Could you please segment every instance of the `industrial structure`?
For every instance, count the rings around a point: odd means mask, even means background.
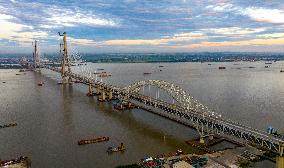
[[[200,135],[200,143],[204,143],[204,138],[208,136],[212,140],[214,133],[233,138],[241,139],[245,142],[252,144],[260,148],[272,151],[278,153],[277,162],[277,168],[284,168],[284,141],[283,137],[278,137],[267,133],[232,121],[223,117],[215,112],[211,111],[204,105],[197,101],[193,97],[180,87],[168,82],[160,80],[153,80],[139,81],[123,88],[114,86],[81,74],[73,73],[71,69],[70,61],[67,50],[67,33],[60,34],[58,35],[63,36],[63,46],[62,63],[60,68],[48,65],[42,65],[42,67],[56,72],[61,73],[62,83],[71,83],[72,79],[88,85],[89,90],[87,95],[92,96],[97,95],[99,101],[108,101],[114,99],[119,99],[128,102],[128,106],[132,104],[155,113],[162,116],[183,124],[195,127],[198,131]],[[147,96],[139,92],[147,86],[154,86],[164,91],[172,97],[174,101],[170,103],[160,99],[158,90],[156,93],[156,98]],[[37,65],[39,61],[39,57],[34,57],[35,59],[35,65]],[[36,56],[36,42],[35,44],[35,56]]]

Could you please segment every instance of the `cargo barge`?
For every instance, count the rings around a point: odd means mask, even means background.
[[[89,144],[102,142],[109,141],[109,137],[100,137],[98,138],[86,140],[82,140],[78,141],[78,145],[84,145]]]
[[[3,128],[12,127],[17,125],[17,123],[9,123],[11,124],[0,125],[0,129]]]
[[[15,159],[7,160],[0,160],[0,167],[7,167],[7,168],[11,166],[12,167],[16,167],[21,166],[27,168],[29,168],[31,165],[30,160],[29,158],[25,156],[21,156],[21,157]]]

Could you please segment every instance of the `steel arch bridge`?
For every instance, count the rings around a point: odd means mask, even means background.
[[[199,102],[195,99],[187,92],[180,87],[171,83],[161,80],[142,80],[144,81],[139,81],[132,84],[128,86],[123,88],[125,92],[130,94],[134,93],[138,93],[143,87],[148,86],[154,86],[164,91],[170,95],[176,102],[175,103],[180,106],[190,111],[192,111],[205,115],[212,117],[220,117],[220,115],[215,112],[209,110],[208,107]]]
[[[284,141],[283,137],[276,137],[263,131],[258,130],[232,121],[223,117],[212,111],[192,97],[191,95],[180,87],[168,82],[160,80],[149,80],[139,81],[123,88],[117,87],[95,79],[91,77],[90,73],[84,73],[80,74],[71,72],[69,57],[67,53],[66,37],[66,33],[63,34],[64,48],[63,61],[60,68],[55,67],[42,64],[40,67],[61,73],[62,79],[66,85],[69,81],[63,79],[69,78],[70,80],[75,79],[80,81],[85,84],[89,85],[89,87],[96,87],[100,90],[99,95],[105,95],[105,91],[110,95],[114,94],[116,98],[127,97],[130,102],[134,102],[143,106],[145,110],[150,110],[154,109],[154,113],[188,125],[195,125],[197,128],[201,126],[206,128],[213,133],[221,134],[245,140],[247,142],[252,143],[260,147],[266,148],[278,153],[284,160]],[[176,102],[174,104],[166,102],[158,98],[153,98],[139,93],[140,89],[146,86],[154,86],[168,93]],[[109,98],[110,101],[113,98]],[[153,107],[151,109],[147,107]]]

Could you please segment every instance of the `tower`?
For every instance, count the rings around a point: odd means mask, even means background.
[[[70,59],[68,55],[67,44],[67,34],[65,31],[62,35],[60,32],[58,32],[59,36],[63,36],[63,54],[61,66],[61,72],[62,82],[65,83],[71,83],[72,81],[71,77],[65,73],[71,73],[71,66]],[[60,49],[61,51],[61,46]]]
[[[40,69],[40,56],[38,51],[37,42],[35,39],[34,46],[34,51],[33,55],[34,67],[32,67],[36,70],[39,66]]]

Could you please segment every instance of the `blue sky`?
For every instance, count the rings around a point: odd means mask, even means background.
[[[72,0],[63,0],[59,1],[51,0],[40,0],[36,1],[26,0],[0,0],[0,53],[8,53],[31,52],[31,42],[34,40],[39,40],[41,52],[57,52],[60,39],[57,33],[67,31],[69,44],[71,48],[79,52],[89,53],[98,52],[181,52],[218,51],[235,51],[240,52],[245,51],[284,52],[284,0],[187,0],[82,0],[78,1]]]

